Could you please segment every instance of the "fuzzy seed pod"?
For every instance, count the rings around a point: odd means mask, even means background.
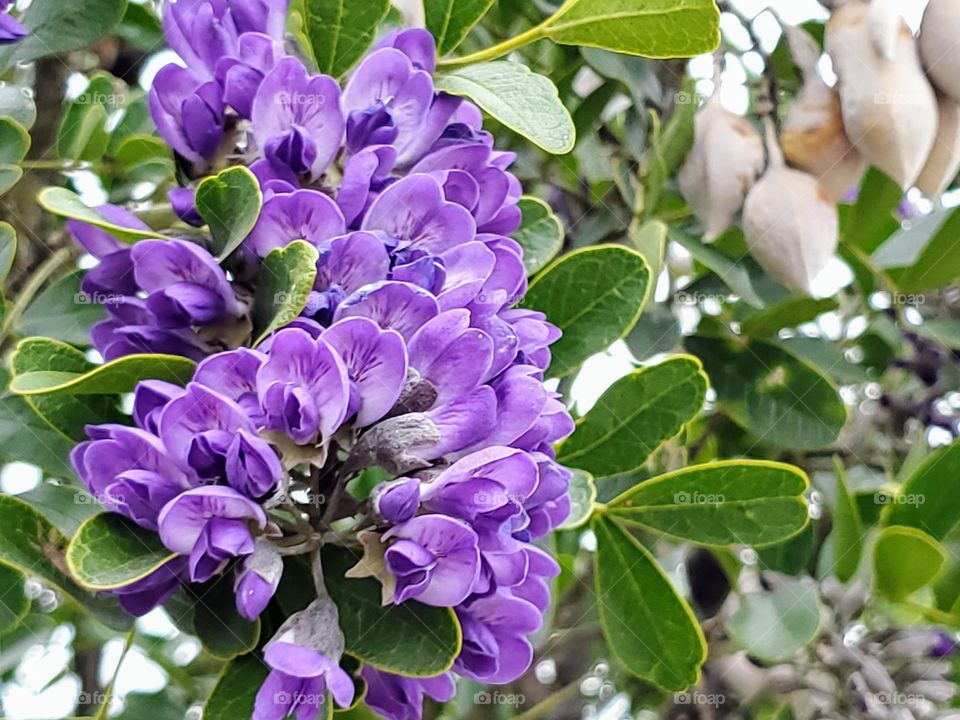
[[[770,165],[767,171],[751,190],[744,205],[743,224],[746,241],[752,255],[765,270],[791,289],[808,292],[812,282],[833,256],[838,244],[838,219],[836,207],[818,180],[808,173],[786,167],[774,133],[772,119],[766,118]]]
[[[821,49],[812,36],[801,28],[785,24],[784,29],[794,62],[800,70],[804,79],[803,88],[791,106],[785,119],[780,139],[785,157],[792,166],[805,170],[818,178],[830,196],[837,202],[844,197],[850,189],[857,185],[866,168],[866,163],[845,134],[839,95],[823,81],[817,69]]]
[[[749,189],[763,170],[764,162],[763,142],[759,134],[746,119],[727,110],[721,106],[717,92],[699,112],[695,119],[695,143],[678,174],[678,184],[681,193],[705,228],[704,239],[709,243],[732,225]]]
[[[960,170],[960,104],[951,98],[942,95],[938,97],[939,121],[937,137],[926,164],[916,183],[919,188],[928,198],[937,199],[947,188]]]
[[[956,41],[960,33],[960,0],[930,0],[924,12],[919,39],[920,55],[928,76],[939,90],[955,101],[960,103],[960,75],[957,71],[960,66],[960,46]]]
[[[871,5],[861,2],[850,2],[836,9],[827,25],[826,46],[838,78],[843,122],[849,137],[867,162],[879,168],[906,189],[916,181],[929,155],[935,139],[937,127],[936,97],[921,67],[915,40],[889,0],[874,0]]]

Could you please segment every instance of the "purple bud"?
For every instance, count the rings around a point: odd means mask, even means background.
[[[236,606],[240,615],[251,621],[255,620],[264,610],[275,593],[283,573],[283,560],[268,540],[258,539],[254,545],[254,552],[244,560],[242,568],[238,573],[235,590],[236,596]]]
[[[277,455],[267,442],[258,436],[241,429],[233,439],[226,453],[225,470],[228,483],[235,489],[252,498],[264,497],[275,488],[284,474]]]
[[[373,502],[375,510],[385,521],[394,524],[401,523],[413,518],[419,508],[420,500],[420,481],[415,478],[402,478],[391,482],[382,484],[374,489]]]

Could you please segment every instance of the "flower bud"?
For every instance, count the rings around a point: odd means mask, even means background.
[[[695,121],[695,139],[693,147],[678,174],[678,184],[681,193],[705,228],[704,239],[710,242],[733,224],[736,214],[742,207],[747,191],[762,171],[764,163],[763,143],[761,137],[746,119],[725,109],[721,105],[716,94],[697,114]]]
[[[283,560],[268,540],[259,539],[255,541],[254,552],[246,558],[238,574],[235,589],[237,609],[240,615],[252,622],[264,611],[279,585],[283,569]]]
[[[915,41],[909,29],[886,0],[874,0],[872,6],[859,2],[845,4],[835,11],[827,27],[825,43],[838,78],[843,121],[848,135],[867,162],[879,168],[904,188],[910,187],[918,178],[935,140],[937,122],[936,97],[922,70]]]
[[[375,510],[379,516],[388,522],[396,524],[410,519],[415,515],[420,503],[420,481],[414,478],[402,478],[388,483],[383,483],[374,489],[373,502]]]
[[[946,96],[938,96],[939,122],[937,138],[924,168],[917,182],[918,188],[929,198],[936,199],[945,191],[960,170],[960,103]]]
[[[928,76],[937,88],[956,102],[960,102],[960,75],[956,72],[960,64],[960,47],[957,43],[957,38],[960,33],[960,0],[930,0],[924,12],[919,39],[919,49],[922,62]]]
[[[838,202],[852,187],[857,185],[866,167],[866,163],[846,135],[838,93],[823,81],[816,68],[821,54],[819,46],[811,35],[799,27],[788,25],[784,29],[794,61],[804,77],[804,86],[787,113],[781,136],[781,143],[786,160],[793,166],[806,171],[817,177],[831,198]]]
[[[810,174],[786,167],[772,131],[772,121],[768,120],[768,142],[771,158],[770,168],[751,190],[744,205],[743,222],[746,241],[752,255],[765,270],[789,288],[808,292],[813,280],[823,269],[835,252],[838,244],[838,220],[836,208],[821,184]]]

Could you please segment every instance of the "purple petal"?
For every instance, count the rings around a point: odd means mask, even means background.
[[[313,190],[303,189],[287,194],[275,194],[264,203],[259,219],[247,240],[259,257],[264,257],[273,249],[285,247],[294,240],[304,240],[316,247],[323,247],[330,239],[343,234],[345,230],[344,219],[336,203],[324,194]]]

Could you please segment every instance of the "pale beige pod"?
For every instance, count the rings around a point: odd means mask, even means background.
[[[772,127],[772,121],[767,117],[767,139],[770,161],[767,171],[748,193],[743,210],[743,227],[746,241],[751,254],[766,271],[789,288],[804,292],[810,292],[812,282],[826,266],[835,253],[838,245],[838,218],[836,206],[817,179],[809,173],[786,166]]]
[[[680,191],[704,227],[704,240],[710,242],[734,224],[735,218],[742,206],[747,192],[764,168],[764,155],[762,138],[748,120],[723,108],[719,101],[719,92],[714,95],[697,113],[695,120],[695,137],[694,144],[678,174],[678,184]]]
[[[938,99],[939,111],[939,121],[937,138],[926,164],[917,182],[917,187],[929,198],[936,199],[944,192],[960,171],[960,103],[941,95]]]
[[[915,39],[901,17],[889,15],[895,11],[889,0],[874,0],[872,7],[864,2],[849,2],[835,10],[827,26],[826,47],[837,75],[843,121],[848,137],[868,163],[879,168],[906,189],[916,181],[930,153],[936,135],[938,114],[935,94],[921,67]]]
[[[919,39],[920,54],[927,74],[940,91],[960,103],[960,23],[960,0],[930,0],[924,12]]]
[[[783,25],[794,62],[802,74],[804,81],[801,91],[787,112],[780,138],[784,155],[791,165],[807,171],[819,179],[832,199],[839,201],[852,188],[858,184],[866,168],[866,163],[846,135],[838,93],[823,81],[817,69],[820,53],[819,45],[810,34],[797,26]]]

